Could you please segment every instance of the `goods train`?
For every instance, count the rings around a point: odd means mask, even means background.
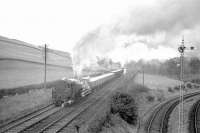
[[[114,71],[98,76],[90,78],[91,77],[84,77],[81,79],[80,80],[76,79],[63,79],[57,82],[60,82],[56,84],[52,91],[52,95],[53,103],[57,106],[64,106],[72,104],[73,102],[82,97],[84,97],[90,94],[94,89],[99,87],[110,81],[115,78],[119,77],[123,74],[124,70],[125,69],[121,69]]]

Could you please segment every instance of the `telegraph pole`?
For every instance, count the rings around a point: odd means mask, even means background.
[[[47,45],[45,43],[44,52],[44,89],[46,89],[46,71],[47,57]]]
[[[142,75],[143,77],[142,76],[143,80],[143,88],[144,86],[144,65],[143,63],[142,70]]]

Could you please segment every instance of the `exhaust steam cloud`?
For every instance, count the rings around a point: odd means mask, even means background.
[[[194,54],[200,56],[199,52],[200,46],[200,18],[199,14],[200,10],[200,0],[163,0],[158,2],[152,6],[144,7],[140,7],[134,8],[127,13],[124,17],[119,17],[117,21],[111,24],[107,24],[99,26],[98,28],[85,35],[76,45],[74,48],[73,55],[74,66],[79,69],[80,73],[83,67],[95,64],[97,55],[99,57],[106,57],[110,58],[115,61],[119,61],[123,64],[128,61],[133,60],[145,59],[146,60],[157,59],[161,60],[166,59],[173,57],[178,56],[177,48],[181,41],[183,34],[186,41],[186,46],[195,46],[196,51],[192,52],[187,52],[191,55]]]

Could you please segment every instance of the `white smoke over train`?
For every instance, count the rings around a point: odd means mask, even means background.
[[[127,61],[132,60],[138,60],[142,58],[147,60],[152,59],[165,59],[176,56],[178,55],[177,48],[180,43],[182,35],[184,35],[186,40],[186,44],[195,46],[198,49],[192,53],[196,55],[200,56],[199,52],[200,44],[200,40],[199,36],[200,32],[200,18],[199,14],[200,10],[200,0],[159,0],[155,5],[146,7],[135,7],[125,15],[121,17],[114,23],[101,26],[87,34],[80,40],[74,48],[74,53],[73,57],[75,66],[81,66],[81,68],[96,61],[95,58],[97,56],[108,56],[114,60],[119,61],[123,64]]]

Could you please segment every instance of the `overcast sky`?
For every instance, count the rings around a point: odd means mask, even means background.
[[[132,59],[137,60],[143,58],[148,60],[156,58],[159,59],[167,59],[178,55],[177,51],[177,47],[181,40],[183,33],[188,42],[189,41],[199,42],[198,41],[200,31],[199,20],[199,14],[200,4],[199,0],[0,0],[0,35],[3,36],[16,39],[37,45],[43,45],[45,42],[51,48],[70,52],[74,52],[76,56],[86,58],[105,55],[110,57],[117,61],[123,61]]]
[[[149,0],[144,3],[145,0],[135,1],[137,0],[13,0],[1,0],[0,3],[0,35],[21,40],[38,45],[42,45],[46,43],[53,48],[67,51],[71,51],[73,46],[79,41],[81,37],[85,35],[88,32],[94,29],[100,25],[110,23],[119,16],[126,12],[131,6],[142,5],[146,5],[151,4],[152,0]]]

